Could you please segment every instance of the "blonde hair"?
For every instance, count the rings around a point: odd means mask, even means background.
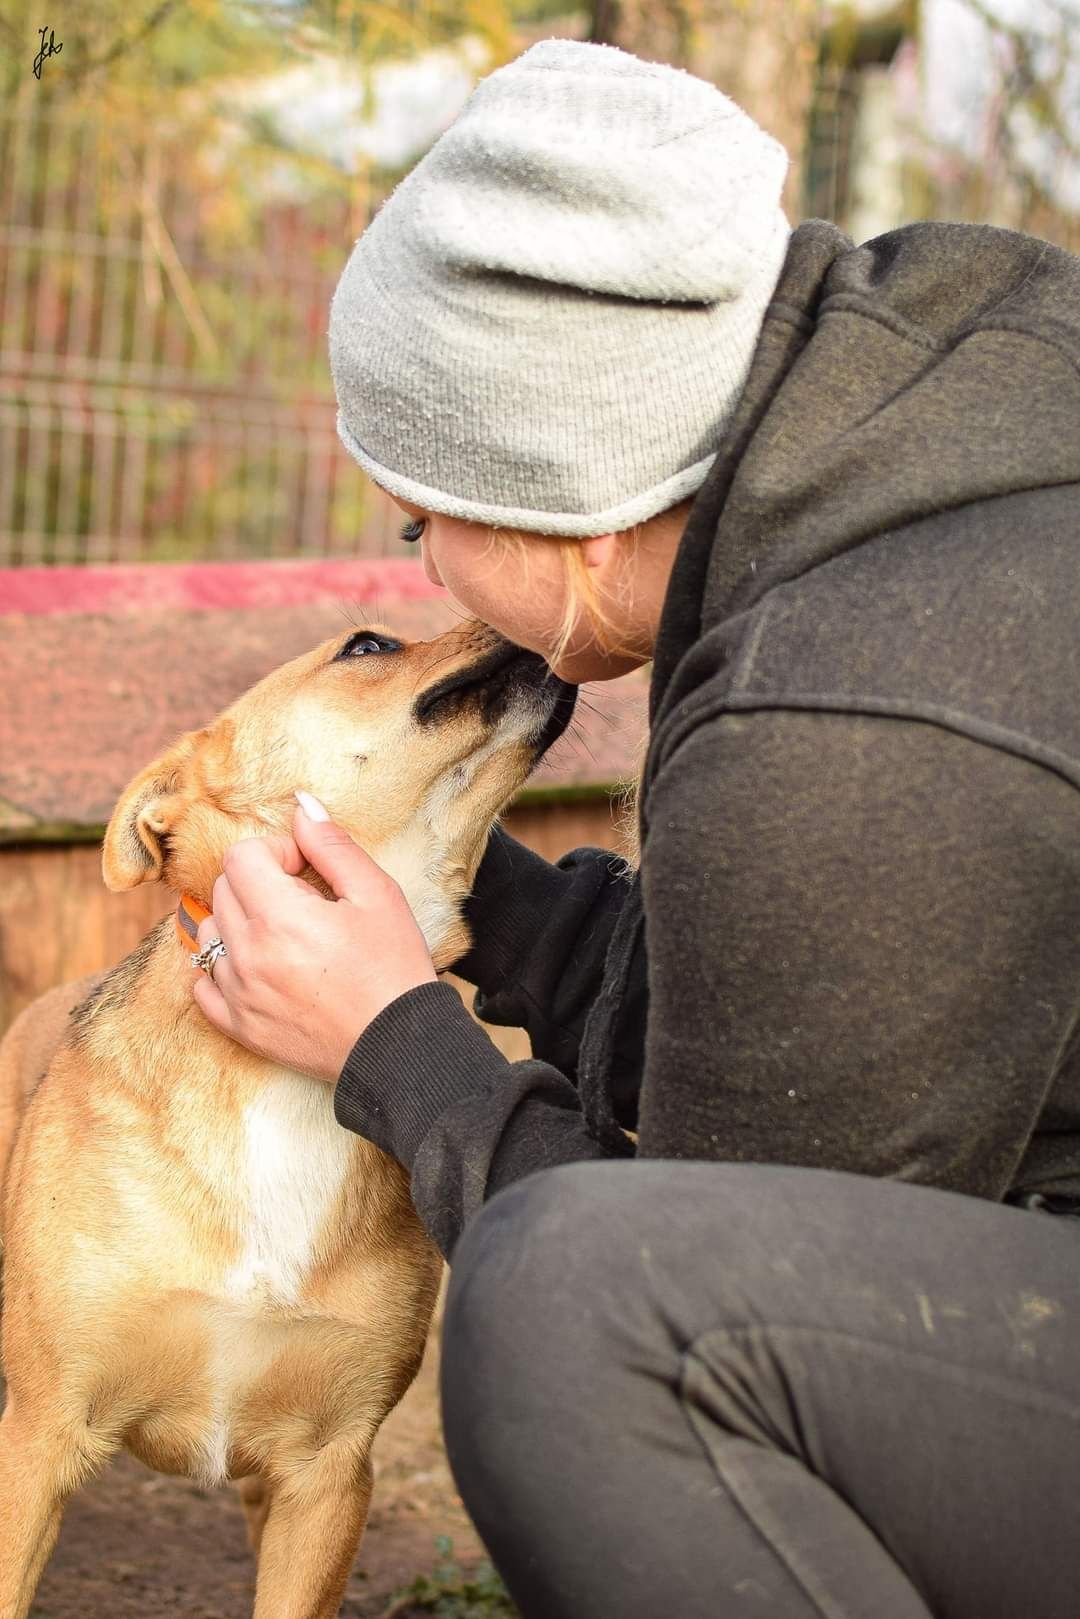
[[[581,537],[541,536],[534,532],[495,527],[490,530],[489,551],[497,546],[504,551],[514,551],[521,559],[526,579],[534,546],[539,542],[556,547],[560,556],[566,588],[566,604],[561,621],[555,629],[555,642],[547,660],[553,665],[565,654],[580,616],[584,616],[600,647],[605,653],[616,654],[634,650],[621,643],[615,621],[610,610],[601,599],[583,555]],[[620,534],[632,544],[637,542],[643,524],[639,523]]]
[[[538,541],[558,547],[566,586],[566,604],[548,660],[553,666],[563,656],[574,634],[580,616],[584,616],[601,648],[611,655],[636,650],[622,644],[609,607],[602,600],[583,555],[581,537],[540,536],[536,533],[503,528],[492,528],[490,533],[488,554],[498,546],[504,552],[513,551],[521,558],[526,579],[533,548]],[[640,783],[648,742],[647,732],[638,747],[635,774],[616,783],[612,796],[615,827],[624,851],[624,867],[626,876],[637,867],[640,857],[640,842],[637,806]],[[623,532],[630,543],[636,543],[643,524],[639,523]]]

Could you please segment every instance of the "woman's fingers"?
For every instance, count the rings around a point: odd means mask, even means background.
[[[377,904],[385,898],[387,887],[393,880],[352,838],[345,830],[331,820],[322,821],[312,818],[301,804],[295,813],[293,826],[295,842],[301,854],[329,885],[337,898],[358,906]]]
[[[293,839],[279,835],[269,835],[265,837],[244,839],[232,845],[226,852],[223,867],[231,892],[244,915],[248,918],[265,915],[275,902],[284,902],[286,893],[295,887],[306,860]]]
[[[219,937],[229,951],[215,962],[213,980],[203,972],[196,976],[194,999],[210,1022],[222,1032],[278,1065],[334,1082],[361,1031],[394,999],[420,984],[437,981],[428,946],[398,884],[335,823],[317,821],[298,809],[294,825],[296,839],[245,840],[227,851],[224,874],[213,888],[214,913],[200,924],[197,937],[200,950]],[[341,902],[330,901],[294,874],[310,865],[325,879]],[[372,949],[373,918],[378,922],[378,949]]]
[[[210,920],[214,929],[210,936],[220,936],[227,944],[229,938],[246,918],[246,914],[235,894],[229,879],[226,875],[222,874],[215,882],[212,894],[212,916]]]
[[[230,1008],[219,986],[204,972],[200,972],[197,976],[193,989],[195,1001],[206,1018],[222,1032],[233,1038],[237,1037]]]

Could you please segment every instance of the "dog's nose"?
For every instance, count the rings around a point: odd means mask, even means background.
[[[502,691],[507,683],[506,677],[515,666],[541,680],[548,668],[540,656],[506,641],[500,641],[493,649],[469,664],[444,676],[419,695],[414,705],[414,715],[421,725],[449,704],[459,702],[471,693],[483,698]]]

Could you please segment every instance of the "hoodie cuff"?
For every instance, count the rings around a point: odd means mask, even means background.
[[[475,941],[467,954],[449,968],[457,976],[481,988],[504,984],[516,975],[516,967],[532,945],[571,881],[565,871],[538,855],[507,833],[500,825],[492,832],[463,914]]]
[[[335,1117],[342,1126],[366,1138],[411,1171],[416,1154],[431,1125],[450,1106],[468,1096],[484,1094],[511,1065],[469,1015],[456,990],[447,983],[429,981],[405,992],[381,1011],[364,1030],[344,1064],[334,1092]]]

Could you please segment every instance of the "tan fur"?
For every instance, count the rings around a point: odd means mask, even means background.
[[[104,975],[96,974],[52,988],[24,1009],[12,1024],[0,1045],[0,1188],[3,1182],[18,1126],[34,1091],[46,1072],[55,1053],[67,1033],[71,1011],[98,987]]]
[[[0,1050],[0,1165],[16,1136],[3,1192],[4,1298],[2,1345],[9,1394],[0,1427],[0,1619],[25,1619],[69,1495],[122,1446],[153,1467],[206,1480],[245,1479],[242,1492],[259,1561],[255,1619],[328,1619],[336,1613],[364,1524],[371,1487],[370,1447],[381,1422],[411,1381],[420,1360],[441,1267],[409,1201],[406,1172],[370,1144],[336,1126],[331,1086],[280,1069],[229,1041],[203,1019],[192,998],[193,970],[168,918],[104,980],[54,991],[17,1020]],[[209,905],[227,846],[242,836],[289,830],[298,786],[311,790],[404,887],[438,965],[454,960],[469,941],[459,914],[494,817],[531,768],[549,701],[523,678],[498,721],[470,698],[447,705],[436,723],[417,725],[412,704],[452,672],[474,667],[499,645],[483,626],[465,625],[434,641],[357,659],[336,660],[344,635],[273,673],[205,729],[182,738],[126,789],[106,834],[102,869],[112,889],[160,879]]]

